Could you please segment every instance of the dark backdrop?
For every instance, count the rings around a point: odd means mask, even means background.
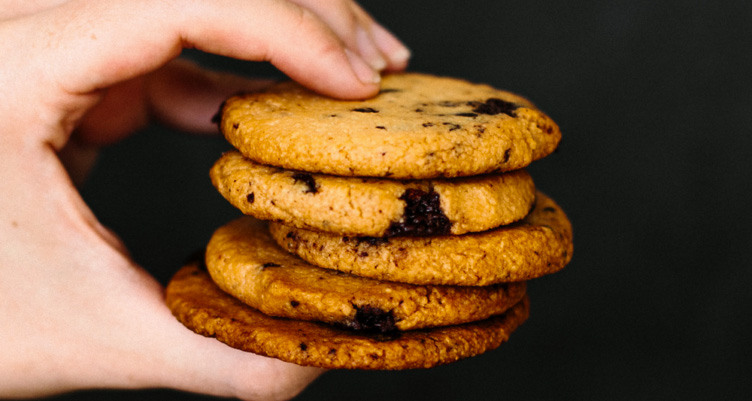
[[[514,91],[529,97],[560,124],[565,137],[558,153],[530,167],[538,186],[566,210],[576,228],[574,261],[562,272],[531,283],[532,316],[503,347],[479,357],[428,370],[400,372],[329,372],[305,391],[299,400],[434,400],[475,399],[544,400],[747,399],[752,393],[752,347],[750,343],[752,298],[750,180],[746,173],[751,142],[752,74],[752,1],[461,1],[420,1],[363,1],[364,6],[408,43],[414,53],[411,70],[461,77]],[[202,246],[217,226],[238,215],[211,187],[206,171],[227,146],[221,139],[189,136],[156,126],[106,151],[83,193],[101,220],[120,233],[138,261],[165,283],[187,255]],[[198,396],[163,390],[130,392],[85,392],[60,397],[66,400],[100,399],[105,396],[132,399],[204,399]],[[276,75],[275,70],[190,52],[189,56],[215,67],[251,74]]]

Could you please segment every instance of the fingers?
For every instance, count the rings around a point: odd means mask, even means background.
[[[377,94],[380,75],[366,63],[358,53],[345,49],[340,38],[320,19],[309,10],[285,1],[257,0],[252,2],[222,2],[222,6],[231,3],[229,7],[217,7],[217,3],[211,2],[204,8],[193,10],[202,14],[190,19],[190,23],[180,24],[186,28],[181,35],[186,44],[210,52],[238,58],[269,61],[293,79],[317,91],[331,96],[350,99],[367,97]],[[220,25],[214,21],[222,21]]]
[[[163,123],[182,131],[201,133],[217,133],[217,126],[211,120],[219,110],[221,103],[229,96],[243,92],[254,92],[262,90],[275,82],[273,80],[249,79],[232,74],[215,72],[206,70],[186,60],[179,59],[169,63],[164,67],[149,76],[146,83],[146,96],[149,106],[150,114]]]
[[[410,56],[409,50],[393,35],[382,26],[374,21],[359,5],[350,0],[331,0],[327,1],[313,0],[291,0],[295,3],[310,10],[330,26],[333,31],[340,37],[347,47],[359,53],[368,64],[377,71],[387,70],[396,71],[405,69]]]
[[[148,75],[124,82],[109,88],[99,103],[87,113],[74,134],[73,140],[82,145],[101,146],[115,143],[147,125],[151,117],[177,130],[199,133],[217,133],[217,126],[211,121],[223,100],[233,94],[241,92],[252,92],[261,90],[272,84],[273,80],[253,80],[231,74],[208,71],[186,60],[176,59]]]
[[[324,22],[307,10],[287,2],[274,0],[175,1],[171,2],[129,1],[109,2],[73,1],[26,19],[25,29],[16,32],[19,42],[26,44],[27,57],[32,57],[41,76],[49,77],[67,93],[86,94],[155,70],[179,54],[183,47],[195,47],[205,51],[246,60],[269,61],[292,78],[313,89],[329,95],[344,98],[363,98],[377,93],[379,76],[356,52],[346,52],[341,40]]]

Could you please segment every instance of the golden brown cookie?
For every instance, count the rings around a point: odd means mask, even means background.
[[[177,319],[190,329],[204,336],[214,337],[232,347],[302,365],[334,369],[395,369],[427,368],[480,354],[497,347],[508,339],[510,334],[528,318],[529,303],[526,297],[504,314],[476,323],[406,332],[394,332],[390,334],[355,332],[320,323],[269,317],[238,301],[220,290],[211,280],[207,273],[194,264],[183,267],[173,278],[166,289],[166,303]]]
[[[256,163],[233,151],[224,154],[214,165],[210,174],[213,184],[228,201],[244,213],[265,220],[275,220],[301,228],[324,231],[345,235],[374,236],[459,234],[486,230],[522,219],[529,212],[535,197],[535,188],[532,178],[524,170],[466,178],[402,181],[384,179],[344,177],[285,170]]]
[[[526,291],[524,283],[478,287],[424,286],[381,281],[349,275],[333,270],[317,268],[280,248],[269,235],[264,223],[249,217],[241,217],[216,230],[207,247],[205,258],[208,271],[216,284],[225,292],[268,315],[304,320],[312,320],[335,324],[357,330],[377,329],[383,331],[402,330],[451,325],[480,320],[502,313],[521,299]]]
[[[376,238],[370,237],[345,237],[295,228],[276,223],[269,224],[271,235],[282,247],[315,265],[365,277],[416,284],[436,284],[469,286],[527,280],[558,271],[570,261],[573,250],[571,224],[562,210],[554,201],[539,192],[537,196],[536,204],[530,214],[520,222],[488,231],[457,236]]]
[[[359,101],[345,101],[328,98],[314,93],[293,82],[280,83],[265,92],[232,97],[226,101],[221,111],[220,128],[230,143],[242,153],[258,163],[290,169],[344,176],[362,176],[413,179],[466,176],[520,169],[549,154],[558,146],[561,136],[558,126],[526,99],[511,93],[457,79],[413,73],[403,73],[384,76],[380,94],[371,99]]]

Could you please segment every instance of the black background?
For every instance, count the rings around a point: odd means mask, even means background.
[[[751,137],[752,81],[752,1],[472,1],[450,2],[424,1],[363,1],[365,8],[403,39],[413,51],[411,70],[460,77],[508,89],[530,98],[560,124],[565,137],[558,153],[530,167],[538,188],[552,196],[567,212],[575,227],[575,259],[563,272],[530,283],[532,317],[499,349],[477,357],[429,370],[397,372],[328,372],[300,395],[299,400],[453,400],[458,399],[558,400],[747,399],[752,395],[752,312],[751,220],[749,202],[752,191],[747,171]],[[165,284],[187,255],[202,247],[217,226],[238,215],[211,187],[206,171],[227,145],[219,138],[190,136],[156,126],[105,151],[83,193],[99,218],[122,236],[137,260]],[[80,392],[59,397],[68,400],[102,399],[205,399],[168,390]],[[191,52],[188,56],[215,67],[250,74],[276,74],[269,66],[239,63]]]

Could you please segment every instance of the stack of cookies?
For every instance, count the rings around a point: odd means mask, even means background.
[[[173,279],[167,289],[167,303],[182,324],[203,335],[213,336],[230,346],[294,363],[327,368],[383,369],[425,368],[476,355],[500,345],[529,315],[525,281],[562,269],[572,256],[572,229],[565,215],[551,199],[537,191],[524,167],[554,151],[562,137],[556,124],[527,100],[510,93],[456,79],[409,73],[385,76],[379,96],[363,101],[342,101],[319,96],[292,82],[280,83],[264,93],[237,96],[227,100],[221,111],[220,129],[237,150],[224,154],[211,169],[211,181],[224,197],[246,215],[216,230],[201,260],[188,263]]]

